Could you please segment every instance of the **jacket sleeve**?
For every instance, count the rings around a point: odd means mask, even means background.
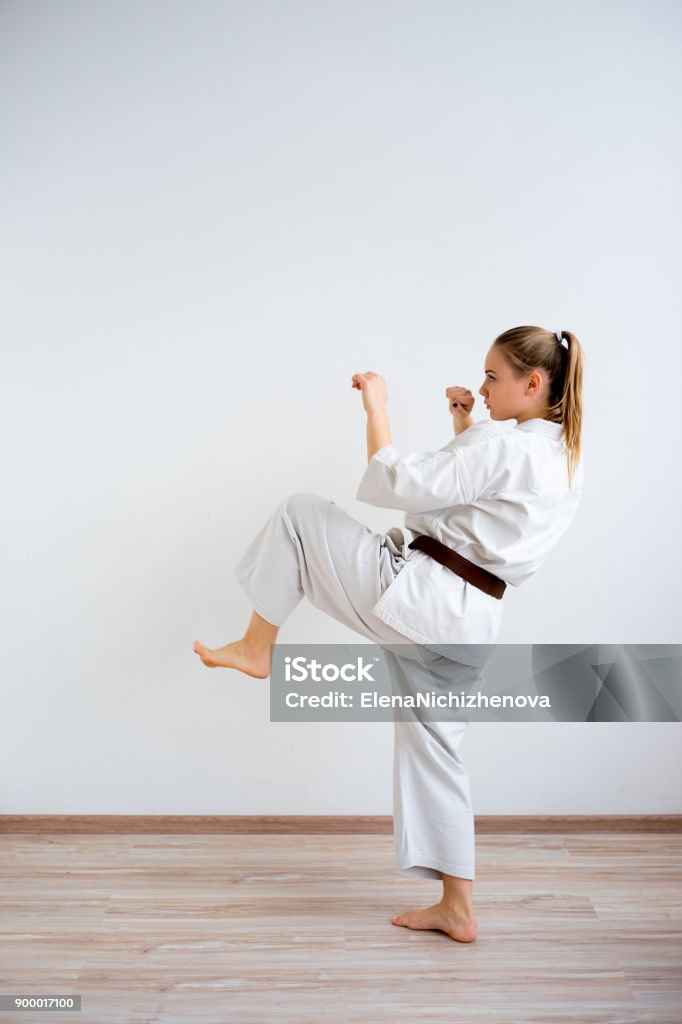
[[[357,490],[356,499],[376,506],[397,509],[413,513],[425,512],[471,502],[475,496],[463,447],[409,454],[402,457],[392,443],[379,449],[370,460]]]

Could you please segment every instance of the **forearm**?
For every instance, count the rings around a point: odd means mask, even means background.
[[[458,421],[457,417],[453,417],[453,423],[454,431],[455,435],[458,435],[471,426],[472,426],[475,422],[471,416],[467,416],[464,421]]]
[[[387,412],[385,408],[381,408],[367,412],[367,453],[369,462],[377,450],[392,442]]]

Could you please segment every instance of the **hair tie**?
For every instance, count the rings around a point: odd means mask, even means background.
[[[557,340],[564,348],[568,349],[568,344],[567,340],[562,337],[562,331],[556,331],[555,334]]]

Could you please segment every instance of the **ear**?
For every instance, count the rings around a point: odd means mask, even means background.
[[[542,388],[544,377],[538,370],[533,370],[529,375],[527,385],[528,390],[533,394],[538,394]]]

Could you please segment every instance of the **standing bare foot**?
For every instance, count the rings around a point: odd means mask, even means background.
[[[235,669],[256,678],[267,678],[270,673],[270,647],[255,649],[244,646],[243,639],[228,644],[217,649],[209,649],[196,640],[194,644],[194,652],[199,655],[203,663],[209,667],[225,667]]]
[[[477,936],[477,924],[472,911],[451,907],[440,902],[428,908],[411,910],[399,915],[394,915],[391,920],[394,924],[418,930],[441,930],[457,941],[464,942],[472,942]]]

